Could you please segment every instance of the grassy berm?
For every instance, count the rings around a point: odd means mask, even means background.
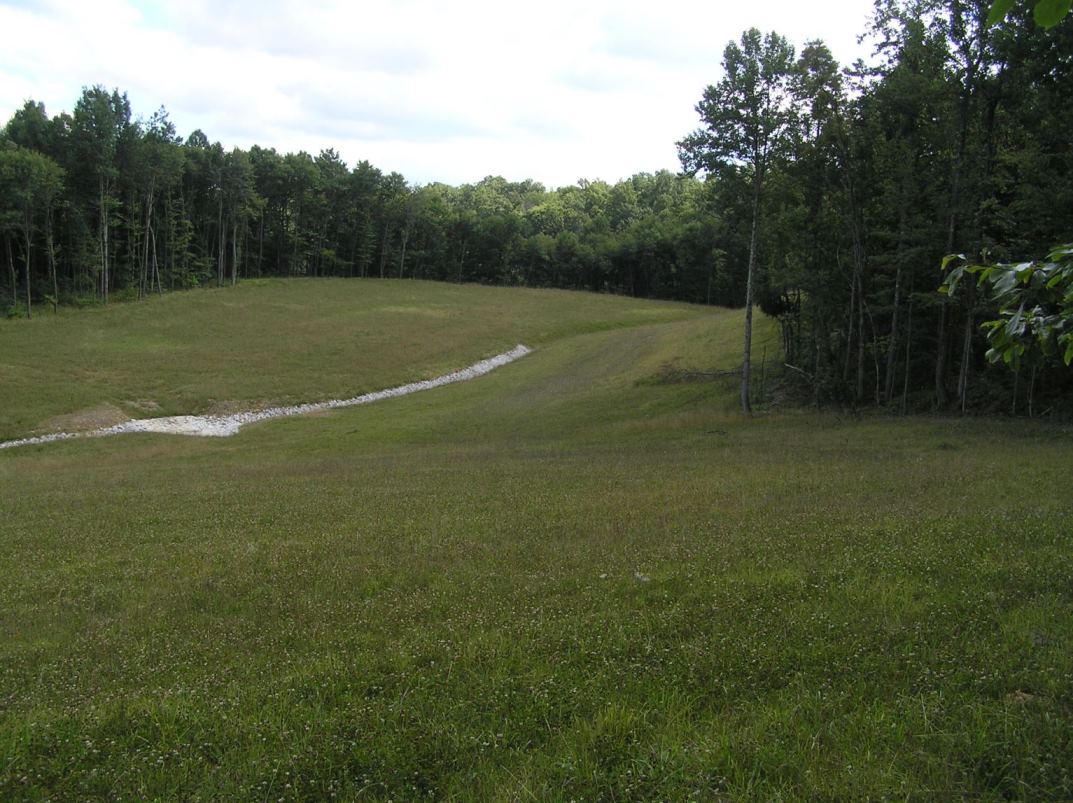
[[[229,440],[138,434],[0,451],[0,799],[74,800],[684,800],[1073,799],[1073,430],[1024,421],[848,417],[783,410],[745,419],[736,412],[734,380],[712,375],[738,361],[741,313],[582,294],[397,282],[323,281],[254,284],[0,325],[0,437],[9,438],[126,415],[172,414],[347,395],[429,377],[524,343],[535,353],[478,380],[372,405],[254,425]],[[774,355],[773,329],[767,327],[756,353]]]

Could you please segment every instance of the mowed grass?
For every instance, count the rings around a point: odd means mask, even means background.
[[[580,332],[695,317],[698,308],[680,304],[653,304],[614,297],[547,290],[524,290],[405,281],[361,282],[330,278],[326,280],[257,280],[231,288],[178,293],[110,307],[39,315],[31,321],[0,320],[0,440],[60,430],[90,429],[134,417],[205,413],[342,398],[447,373],[523,343],[534,346]]]
[[[850,418],[785,411],[745,420],[736,413],[733,380],[674,382],[674,369],[714,372],[738,360],[740,313],[556,293],[512,300],[513,291],[354,281],[355,294],[411,293],[414,306],[456,292],[474,339],[441,352],[446,369],[520,341],[537,347],[534,354],[478,380],[361,408],[255,425],[224,441],[144,435],[0,451],[0,799],[394,799],[525,800],[1068,799],[1073,797],[1073,507],[1069,492],[1073,431],[1037,423],[926,419]],[[528,305],[542,339],[502,326],[502,343],[481,343],[481,315],[510,317],[476,302],[491,297],[503,306]],[[442,332],[413,325],[405,334],[423,355],[441,344]],[[286,294],[272,286],[242,289],[250,307]],[[411,369],[401,360],[378,373],[393,383]]]

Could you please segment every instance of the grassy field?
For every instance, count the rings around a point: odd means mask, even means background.
[[[221,441],[140,434],[0,451],[0,799],[906,800],[1073,799],[1073,430],[1028,422],[840,417],[785,411],[741,419],[731,380],[681,381],[680,371],[729,369],[738,359],[741,313],[577,294],[395,282],[327,281],[254,285],[0,326],[4,436],[16,437],[59,417],[108,403],[121,410],[201,411],[216,405],[343,396],[457,368],[521,341],[535,353],[482,379],[365,407],[259,424]]]
[[[352,397],[365,392],[440,375],[524,342],[533,347],[581,332],[697,317],[699,309],[681,304],[651,304],[614,297],[548,290],[510,293],[497,288],[391,281],[375,284],[333,280],[253,280],[233,288],[173,294],[146,302],[41,315],[30,321],[0,319],[0,440],[64,429],[84,429],[131,418],[212,412]]]

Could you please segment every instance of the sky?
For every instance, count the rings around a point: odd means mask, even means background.
[[[474,0],[386,0],[360,3],[341,0],[13,0],[0,0],[0,30],[6,31],[0,54],[0,123],[30,99],[44,103],[50,116],[72,109],[84,87],[98,84],[127,92],[135,115],[146,118],[163,105],[182,137],[199,128],[227,148],[260,145],[284,152],[333,148],[351,165],[364,158],[385,172],[399,171],[411,182],[471,183],[495,174],[516,182],[530,177],[552,188],[576,183],[580,179],[616,181],[636,173],[679,169],[675,143],[699,125],[695,107],[706,85],[718,82],[723,48],[750,26],[779,32],[799,48],[809,39],[823,39],[843,64],[869,56],[869,45],[857,43],[873,6],[871,0],[733,2],[668,0],[544,0],[526,3]]]

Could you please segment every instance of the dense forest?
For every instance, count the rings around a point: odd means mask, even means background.
[[[96,86],[85,89],[72,110],[50,118],[42,104],[27,100],[0,133],[0,230],[5,291],[0,310],[27,317],[43,306],[102,302],[259,276],[397,277],[580,289],[730,306],[744,305],[747,293],[780,322],[789,372],[816,403],[871,404],[894,410],[953,409],[1039,414],[1060,411],[1073,383],[1061,359],[1041,353],[1016,363],[1017,371],[989,364],[981,323],[997,316],[996,302],[966,281],[958,294],[940,294],[943,255],[959,253],[984,262],[1042,257],[1057,243],[1073,241],[1073,24],[1043,30],[1019,9],[997,25],[986,24],[990,4],[976,0],[878,0],[868,33],[876,48],[872,63],[841,68],[823,42],[806,42],[799,52],[781,36],[750,31],[726,48],[721,80],[700,98],[701,128],[680,142],[684,173],[641,173],[615,184],[592,180],[557,189],[492,176],[471,185],[415,184],[363,161],[351,167],[333,150],[281,154],[272,148],[226,149],[199,130],[182,139],[163,107],[146,119],[135,116],[124,93]],[[753,110],[755,128],[741,118],[741,109]]]

